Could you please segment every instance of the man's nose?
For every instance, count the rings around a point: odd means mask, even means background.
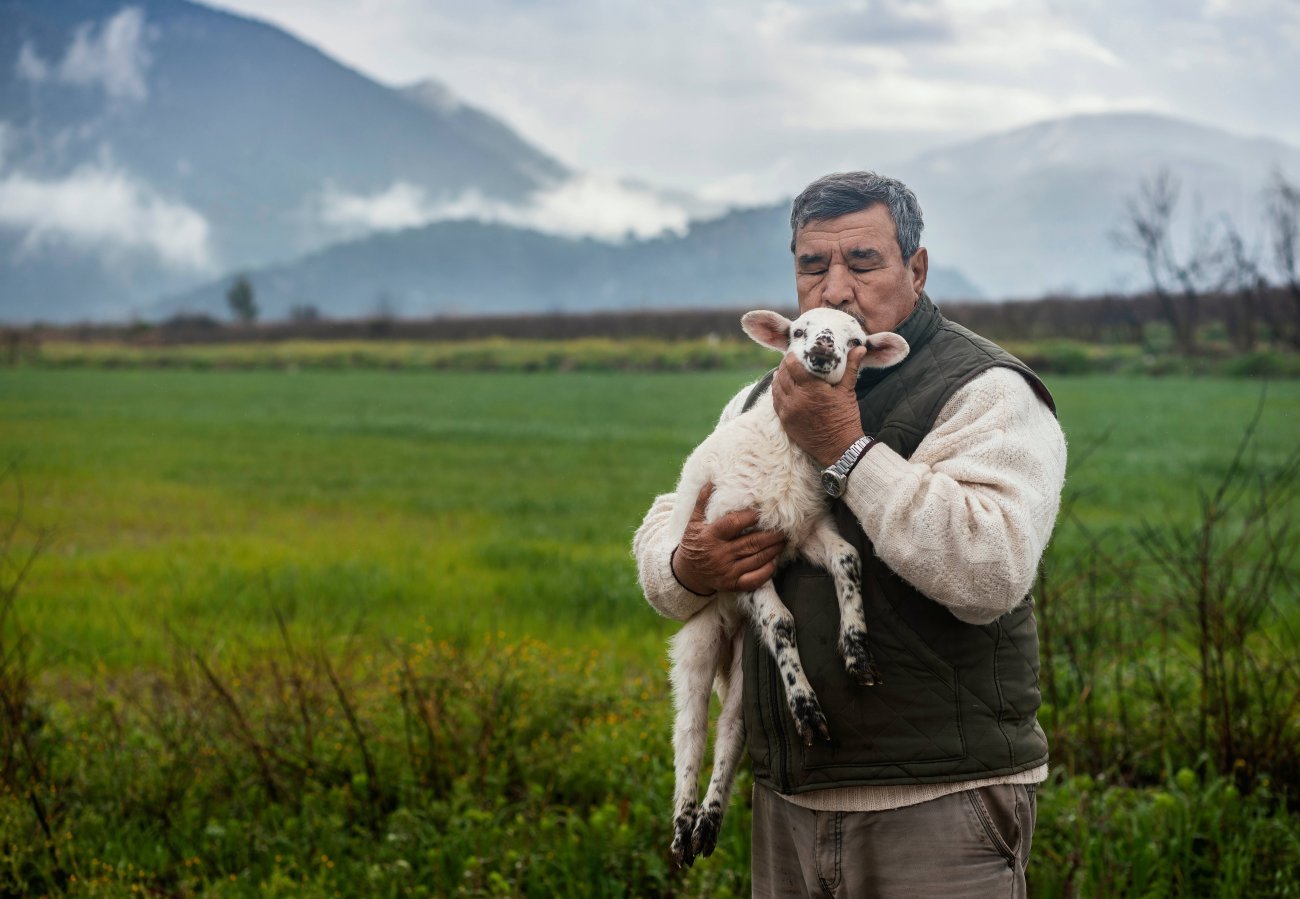
[[[828,270],[824,284],[821,299],[821,305],[825,307],[838,308],[852,303],[854,298],[852,280],[846,266],[832,264]]]

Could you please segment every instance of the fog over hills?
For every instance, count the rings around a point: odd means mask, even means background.
[[[145,301],[167,286],[209,277],[233,265],[256,265],[297,255],[370,228],[366,204],[356,200],[398,190],[426,205],[471,195],[487,201],[517,202],[569,175],[565,167],[514,135],[506,125],[456,102],[429,103],[426,91],[407,94],[377,84],[274,27],[179,0],[58,0],[0,0],[0,254],[0,293],[7,306],[57,317],[114,310]],[[87,281],[69,276],[69,266],[95,275]]]
[[[313,305],[330,315],[365,316],[383,304],[406,315],[789,302],[792,295],[786,203],[724,211],[680,193],[572,170],[486,111],[467,105],[434,80],[398,89],[377,83],[273,26],[181,0],[0,0],[0,320],[156,317],[183,311],[224,313],[224,290],[235,272],[249,271],[265,316],[283,316],[292,305]],[[1300,149],[1157,115],[1109,114],[1060,119],[931,150],[888,168],[915,188],[925,213],[932,268],[930,289],[937,298],[1032,296],[1057,289],[1083,293],[1145,287],[1135,261],[1118,254],[1109,238],[1140,180],[1166,167],[1182,180],[1188,221],[1198,196],[1203,218],[1229,215],[1254,246],[1260,243],[1261,191],[1273,168],[1300,179]],[[863,169],[883,163],[864,154]]]
[[[466,314],[755,305],[789,310],[795,303],[789,244],[788,204],[732,212],[714,219],[692,222],[687,232],[616,244],[592,239],[550,235],[498,223],[451,221],[370,237],[331,247],[298,261],[252,272],[251,279],[259,302],[271,318],[284,317],[293,305],[312,305],[327,316],[358,316],[390,311],[401,315]],[[166,301],[149,311],[157,317],[181,312],[224,315],[226,279]],[[939,297],[975,296],[978,290],[953,269],[931,271],[930,289]]]
[[[1186,228],[1227,215],[1251,245],[1259,244],[1264,217],[1262,193],[1273,170],[1280,170],[1293,180],[1300,179],[1300,149],[1274,140],[1237,136],[1211,127],[1162,116],[1135,113],[1079,116],[1034,125],[927,152],[899,165],[894,172],[916,190],[926,214],[926,241],[934,260],[958,267],[982,286],[989,297],[1032,297],[1052,290],[1084,294],[1110,290],[1131,291],[1146,288],[1138,262],[1117,252],[1109,235],[1124,219],[1126,201],[1141,181],[1166,168],[1181,182],[1180,222]]]

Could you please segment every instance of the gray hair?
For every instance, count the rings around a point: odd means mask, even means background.
[[[791,248],[793,253],[797,232],[811,221],[825,220],[860,211],[878,203],[886,204],[894,223],[898,242],[904,262],[910,260],[919,247],[923,224],[922,212],[914,192],[899,180],[868,171],[827,174],[809,184],[793,201],[790,218],[792,235]]]

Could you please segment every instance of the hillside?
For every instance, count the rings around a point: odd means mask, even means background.
[[[692,223],[687,233],[619,244],[554,236],[499,224],[454,221],[370,237],[332,247],[291,264],[272,266],[249,273],[259,305],[267,318],[282,318],[295,305],[311,305],[332,318],[385,312],[409,316],[698,307],[707,308],[766,305],[787,309],[795,301],[789,249],[788,210],[782,205],[735,211],[716,219]],[[149,318],[184,312],[225,316],[228,279],[221,279],[150,308]],[[942,266],[931,268],[930,293],[940,299],[979,297],[978,288],[953,269]]]
[[[275,27],[180,0],[140,0],[129,5],[108,0],[0,0],[0,125],[4,152],[0,161],[0,195],[9,211],[0,215],[0,292],[7,313],[56,317],[125,311],[183,283],[192,284],[232,266],[256,265],[300,255],[357,232],[347,215],[346,200],[405,185],[431,203],[473,191],[486,198],[515,202],[568,174],[565,168],[489,115],[454,101],[431,105],[420,96],[379,85]]]
[[[1262,243],[1263,189],[1274,168],[1300,180],[1300,149],[1277,141],[1239,136],[1210,126],[1157,115],[1135,113],[1078,116],[1043,122],[918,155],[893,172],[914,188],[924,207],[931,258],[963,270],[992,296],[1003,298],[1040,296],[1050,292],[1081,294],[1142,290],[1148,286],[1137,261],[1117,252],[1109,234],[1123,221],[1126,202],[1142,180],[1166,168],[1183,184],[1178,223],[1189,229],[1198,214],[1202,223],[1227,215],[1252,246]]]

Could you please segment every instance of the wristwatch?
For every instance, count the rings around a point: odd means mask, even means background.
[[[874,438],[865,435],[853,443],[844,453],[838,461],[824,470],[821,475],[821,479],[824,490],[830,497],[835,498],[842,496],[846,489],[849,474],[860,459],[875,441]]]

